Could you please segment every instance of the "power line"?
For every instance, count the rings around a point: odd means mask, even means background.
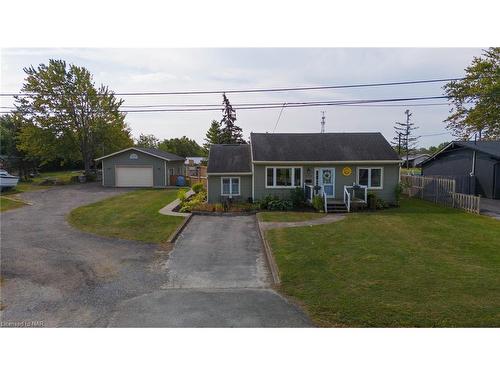
[[[382,82],[377,83],[355,84],[338,85],[318,86],[291,87],[277,88],[245,89],[215,90],[202,90],[182,91],[160,92],[131,92],[115,93],[116,96],[139,96],[162,95],[188,95],[207,94],[240,93],[250,93],[273,92],[320,90],[336,89],[355,88],[374,87],[393,86],[419,84],[444,82],[464,80],[466,78],[463,77],[459,78],[433,79],[408,81]],[[37,94],[31,93],[19,93],[15,94],[11,93],[0,93],[0,96],[32,96]]]
[[[347,106],[372,107],[395,107],[418,106],[440,106],[449,105],[449,103],[425,103],[403,104],[369,104],[347,103],[342,104],[342,101],[311,101],[309,102],[298,102],[302,104],[305,103],[315,104],[330,103],[338,102],[338,105]],[[121,105],[120,108],[130,108],[134,109],[141,108],[168,108],[172,107],[177,108],[192,107],[196,108],[205,107],[215,107],[222,110],[222,104],[178,104],[166,104],[144,105]],[[269,105],[281,106],[285,103],[282,102],[271,102],[267,103],[241,103],[233,104],[233,107],[254,106],[271,106]],[[0,106],[0,108],[16,110],[16,108],[12,106]],[[357,98],[352,100],[358,100]],[[297,104],[296,102],[291,104]]]
[[[274,133],[276,129],[282,115],[284,109],[287,103],[283,103],[283,107],[282,107],[278,117],[277,120],[277,121],[274,127],[273,132]]]
[[[348,106],[357,105],[378,103],[397,102],[408,102],[422,100],[427,100],[446,99],[451,98],[448,96],[429,96],[425,97],[395,98],[373,99],[362,99],[338,101],[326,101],[320,102],[316,101],[310,102],[298,102],[286,103],[286,107],[294,108],[305,107],[327,106],[350,105]],[[179,105],[179,108],[143,109],[120,110],[119,112],[126,113],[141,113],[164,112],[185,112],[208,111],[221,111],[223,106],[206,108],[204,107],[185,108]],[[271,104],[256,105],[250,104],[239,106],[234,105],[233,108],[240,110],[266,109],[281,108],[284,103],[275,103]],[[11,113],[9,112],[0,112],[1,113]]]

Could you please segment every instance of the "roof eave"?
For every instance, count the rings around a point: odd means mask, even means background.
[[[129,148],[118,151],[114,153],[103,156],[99,158],[94,159],[95,161],[99,161],[106,158],[128,151],[133,150],[164,160],[169,161],[181,161],[186,159],[180,159],[176,160],[167,158],[157,155],[148,152],[135,147],[129,147]]]

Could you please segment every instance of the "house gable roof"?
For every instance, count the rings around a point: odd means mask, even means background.
[[[184,158],[174,154],[157,149],[151,148],[138,147],[134,146],[126,149],[121,150],[111,154],[106,155],[94,160],[98,161],[127,151],[134,150],[165,160],[170,161],[184,161]]]
[[[438,151],[423,162],[422,161],[422,166],[433,160],[444,152],[447,151],[451,151],[457,149],[467,148],[473,150],[485,153],[497,159],[500,159],[500,141],[452,141],[445,147]]]
[[[308,162],[345,161],[377,161],[400,162],[400,158],[381,133],[251,133],[251,141],[253,158],[253,162],[279,162],[304,161]]]
[[[252,173],[251,156],[250,145],[246,144],[215,144],[210,147],[207,170],[207,174],[228,173]]]

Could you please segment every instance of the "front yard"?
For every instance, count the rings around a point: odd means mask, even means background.
[[[160,243],[166,241],[183,220],[182,217],[165,216],[157,212],[164,206],[176,199],[177,190],[151,189],[141,189],[106,199],[102,201],[74,209],[69,215],[68,220],[72,225],[81,230],[104,236],[154,243]]]
[[[316,323],[322,326],[377,327],[500,327],[500,222],[492,219],[438,206],[427,202],[415,200],[403,200],[401,207],[377,212],[351,214],[343,221],[325,225],[270,230],[267,235],[280,271],[282,292],[300,301]]]
[[[1,197],[0,195],[0,212],[21,207],[25,205],[26,204],[17,200],[13,200],[6,197]]]

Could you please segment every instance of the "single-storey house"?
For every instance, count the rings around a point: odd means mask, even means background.
[[[345,186],[362,185],[369,191],[376,192],[377,196],[390,203],[395,202],[395,189],[400,179],[400,158],[383,136],[379,133],[251,133],[250,144],[235,145],[217,144],[210,148],[207,173],[208,177],[208,203],[217,203],[229,198],[244,201],[257,201],[269,195],[287,198],[293,188],[300,187],[309,192],[314,190],[328,199],[343,200]]]
[[[416,168],[421,167],[422,162],[426,160],[430,155],[428,154],[410,154],[412,155],[408,155],[408,161],[406,156],[402,156],[402,167],[407,168]]]
[[[164,187],[176,185],[177,176],[184,176],[184,158],[174,154],[156,149],[139,147],[134,146],[96,159],[96,162],[102,161],[102,185],[112,187]]]
[[[458,182],[465,180],[470,187],[470,191],[466,191],[459,189],[456,191],[472,194],[480,195],[487,198],[496,199],[500,199],[500,141],[453,141],[436,153],[422,163],[422,174],[425,176],[432,176],[453,177]]]

